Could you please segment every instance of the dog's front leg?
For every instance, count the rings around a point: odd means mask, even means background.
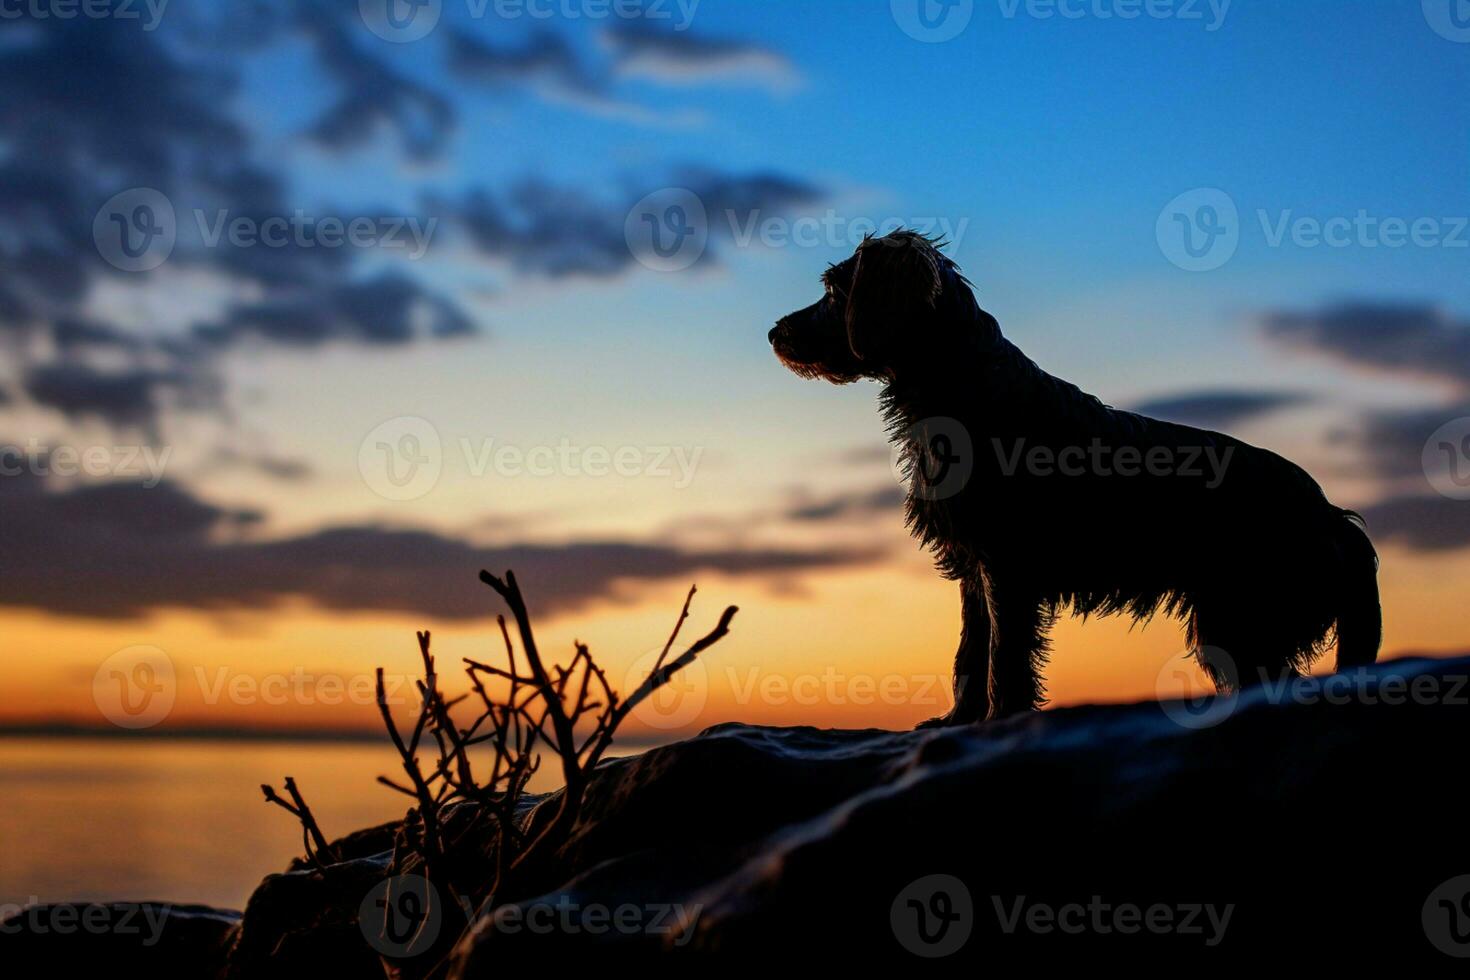
[[[965,580],[961,582],[962,630],[954,667],[953,682],[955,705],[949,713],[920,724],[921,728],[968,724],[985,720],[989,707],[988,695],[991,630],[989,611],[983,583],[978,580]]]
[[[1049,646],[1047,634],[1055,618],[1055,612],[1040,598],[1037,590],[1001,576],[991,584],[990,606],[992,611],[989,697],[992,718],[1000,718],[1041,708],[1046,700],[1041,672],[1047,662]]]

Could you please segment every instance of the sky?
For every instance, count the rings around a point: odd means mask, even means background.
[[[819,274],[871,230],[902,224],[941,234],[1008,337],[1046,368],[1113,404],[1230,432],[1302,462],[1338,504],[1364,512],[1382,556],[1386,654],[1464,652],[1463,595],[1470,559],[1470,409],[1470,10],[1463,1],[956,0],[733,2],[726,0],[428,0],[420,5],[266,1],[99,6],[91,17],[50,2],[3,6],[0,33],[0,595],[10,663],[0,725],[144,723],[151,728],[363,729],[373,725],[372,668],[405,677],[416,667],[415,629],[432,628],[442,664],[494,652],[497,598],[475,579],[480,567],[517,570],[548,652],[582,639],[628,689],[697,581],[690,635],[739,604],[733,631],[673,693],[629,724],[658,737],[725,721],[889,727],[942,713],[958,625],[958,597],[906,535],[872,384],[836,388],[785,372],[764,339],[774,319],[817,298]],[[1055,704],[1154,698],[1186,649],[1176,622],[1058,624],[1048,689]],[[118,712],[119,676],[167,689],[142,719]]]

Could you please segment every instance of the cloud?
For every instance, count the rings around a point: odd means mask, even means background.
[[[535,597],[538,611],[560,614],[599,599],[619,600],[628,584],[690,579],[703,572],[743,575],[789,574],[864,564],[879,559],[877,552],[846,549],[698,548],[667,542],[603,539],[554,544],[520,542],[477,547],[430,532],[368,524],[333,528],[287,538],[257,539],[246,533],[262,519],[258,512],[209,505],[167,479],[151,489],[134,483],[111,483],[54,491],[42,479],[25,475],[0,479],[0,573],[6,582],[0,604],[99,618],[133,617],[168,608],[215,610],[266,609],[287,598],[304,598],[321,608],[345,612],[394,611],[440,620],[480,618],[495,612],[494,602],[474,577],[478,568],[514,569]]]
[[[840,494],[814,501],[800,503],[789,508],[782,515],[786,520],[796,522],[826,522],[869,517],[876,514],[887,515],[897,513],[903,504],[904,493],[896,484],[868,490]]]
[[[646,79],[668,85],[684,86],[717,82],[757,84],[776,90],[788,90],[800,82],[799,72],[785,55],[757,43],[699,35],[688,31],[667,30],[648,22],[623,21],[603,32],[602,42],[614,57],[616,73],[623,77]]]
[[[1421,552],[1443,552],[1470,547],[1470,503],[1437,495],[1397,495],[1362,510],[1374,540],[1394,542]]]
[[[556,278],[572,276],[613,277],[631,269],[636,262],[624,232],[628,213],[643,195],[632,191],[621,199],[610,199],[581,189],[536,179],[521,182],[499,196],[484,188],[475,189],[456,202],[436,197],[429,200],[429,208],[462,229],[480,254],[508,261],[521,273]],[[826,191],[804,181],[778,173],[726,174],[714,171],[687,169],[670,175],[666,184],[691,190],[705,206],[712,243],[728,240],[731,220],[745,224],[753,213],[780,214],[822,199]],[[706,251],[701,261],[713,261],[717,246]]]
[[[365,282],[345,282],[314,290],[282,290],[268,300],[234,306],[221,321],[197,327],[195,335],[214,344],[227,344],[249,336],[287,346],[310,347],[333,341],[347,341],[370,345],[402,344],[419,337],[447,338],[475,333],[478,327],[456,303],[428,291],[412,280],[388,272]]]
[[[1461,389],[1470,390],[1470,324],[1429,305],[1381,305],[1357,303],[1333,306],[1316,311],[1270,313],[1262,321],[1265,337],[1283,345],[1322,354],[1370,371],[1449,382]]]
[[[1220,389],[1195,391],[1151,400],[1136,405],[1131,409],[1137,413],[1178,423],[1208,428],[1224,428],[1289,407],[1300,405],[1312,400],[1306,393],[1233,390]]]
[[[1458,418],[1470,417],[1470,402],[1445,407],[1381,410],[1366,413],[1362,415],[1357,426],[1336,432],[1333,437],[1340,443],[1350,445],[1361,454],[1363,464],[1371,475],[1384,480],[1423,479],[1423,450],[1431,435],[1448,422]]]
[[[371,56],[360,42],[366,39],[356,14],[356,4],[327,4],[309,1],[299,4],[297,23],[314,45],[319,63],[338,84],[338,98],[308,131],[311,138],[336,151],[363,145],[384,128],[397,134],[406,153],[413,159],[426,160],[439,156],[455,126],[455,115],[447,97],[392,69],[385,61]]]
[[[118,372],[99,371],[79,364],[59,364],[31,368],[25,374],[23,384],[26,394],[36,404],[59,411],[70,419],[99,419],[115,426],[151,429],[156,422],[162,396],[166,390],[179,387],[185,380],[177,374],[147,370],[130,370]]]

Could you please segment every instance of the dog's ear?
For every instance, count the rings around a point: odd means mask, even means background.
[[[866,238],[859,248],[846,306],[846,324],[849,344],[854,355],[861,361],[882,363],[889,346],[888,337],[905,323],[933,309],[942,289],[940,254],[928,239],[912,232],[896,232],[882,238]]]

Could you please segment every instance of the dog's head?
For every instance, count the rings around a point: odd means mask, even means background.
[[[994,321],[977,307],[969,285],[952,260],[939,251],[939,242],[912,231],[900,230],[880,238],[868,236],[849,259],[828,268],[822,278],[826,294],[817,303],[783,317],[768,334],[775,353],[796,374],[843,384],[863,378],[887,380],[926,361],[945,356],[945,343],[977,328],[976,317],[986,319],[985,329],[994,328]]]

